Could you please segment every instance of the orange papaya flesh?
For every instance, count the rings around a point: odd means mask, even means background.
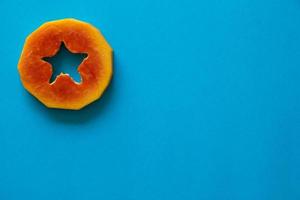
[[[112,76],[112,49],[98,29],[87,23],[73,19],[64,19],[45,23],[27,37],[23,49],[18,65],[18,69],[23,86],[34,96],[45,105],[50,108],[78,110],[98,99],[99,99],[109,84]],[[77,69],[81,77],[81,82],[77,83],[67,74],[60,73],[52,83],[49,82],[53,72],[51,64],[42,59],[46,57],[52,57],[58,52],[62,42],[64,43],[67,49],[73,53],[84,53],[88,55],[79,66]]]

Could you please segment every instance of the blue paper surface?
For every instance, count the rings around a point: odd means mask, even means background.
[[[273,0],[207,0],[140,0],[120,1],[104,0],[67,1],[0,0],[1,29],[0,34],[1,73],[0,84],[0,200],[34,200],[98,199],[113,200],[183,200],[218,199],[239,200],[296,200],[300,199],[300,27],[300,2],[296,0],[287,1]],[[17,65],[26,37],[44,22],[70,17],[89,22],[100,29],[114,50],[114,76],[111,85],[100,100],[78,112],[47,109],[26,91],[20,82]]]

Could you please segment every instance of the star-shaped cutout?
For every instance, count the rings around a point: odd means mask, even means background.
[[[77,70],[78,67],[87,56],[87,54],[83,53],[73,53],[68,50],[63,42],[62,41],[59,51],[54,56],[50,57],[47,57],[41,58],[45,61],[51,64],[53,69],[53,72],[50,81],[51,84],[56,78],[60,73],[68,74],[72,77],[74,81],[78,82],[82,81],[80,75]]]

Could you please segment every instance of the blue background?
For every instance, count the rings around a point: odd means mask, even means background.
[[[300,2],[296,0],[198,0],[141,0],[121,1],[104,0],[66,1],[0,0],[1,29],[0,34],[1,48],[0,151],[0,200],[28,199],[33,200],[97,199],[148,200],[170,199],[175,200],[226,199],[231,200],[248,199],[293,200],[300,199],[300,78]],[[72,17],[89,22],[99,28],[115,51],[113,81],[102,99],[78,112],[47,109],[24,90],[19,79],[17,64],[26,36],[44,22],[67,17]]]

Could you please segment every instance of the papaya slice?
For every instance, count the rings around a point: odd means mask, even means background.
[[[26,90],[34,96],[47,107],[52,108],[78,110],[98,99],[99,99],[109,84],[112,76],[112,49],[98,29],[90,24],[74,19],[63,19],[44,23],[27,37],[18,64],[18,69],[22,83]],[[88,55],[78,67],[78,71],[81,77],[81,81],[77,84],[68,74],[60,73],[52,83],[49,82],[53,72],[52,65],[42,58],[54,56],[59,50],[62,42],[71,53],[83,53]]]

